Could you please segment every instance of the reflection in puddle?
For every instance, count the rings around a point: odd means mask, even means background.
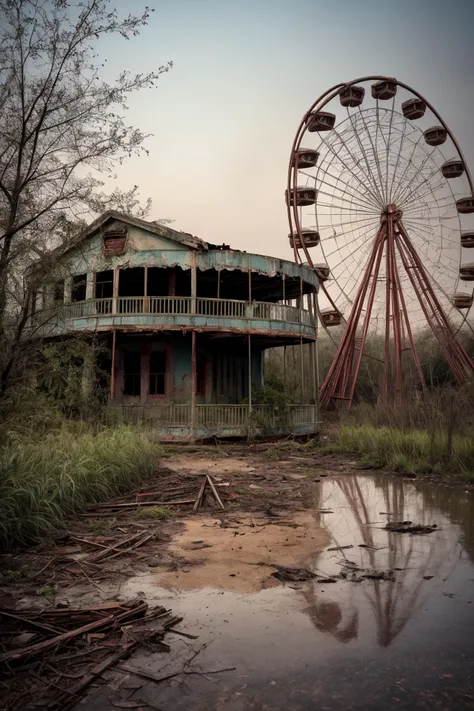
[[[331,539],[327,548],[353,546],[344,550],[326,551],[314,556],[313,571],[329,576],[341,573],[341,563],[349,561],[362,568],[394,569],[396,582],[365,580],[359,584],[339,579],[334,583],[310,582],[264,590],[253,595],[211,590],[177,593],[170,605],[175,613],[184,615],[183,630],[200,636],[197,645],[205,645],[197,659],[202,671],[235,665],[236,671],[210,677],[196,676],[157,685],[149,684],[131,698],[150,702],[153,707],[178,711],[294,711],[371,709],[473,709],[474,630],[473,495],[421,486],[384,476],[354,475],[325,480],[315,490],[315,509],[330,508],[334,514],[318,514]],[[408,520],[424,524],[437,523],[438,530],[425,536],[391,533],[383,529],[388,520]],[[171,654],[154,672],[162,674],[183,664]],[[100,708],[92,702],[84,711]],[[157,596],[171,594],[155,588]],[[134,659],[138,667],[148,662]]]
[[[396,583],[381,581],[357,583],[345,582],[334,587],[334,601],[328,602],[331,592],[327,584],[323,602],[319,598],[320,583],[308,585],[303,594],[309,606],[306,611],[317,628],[335,636],[340,642],[347,642],[373,626],[367,618],[373,617],[375,637],[379,646],[389,647],[433,589],[448,580],[461,555],[460,529],[412,484],[383,476],[375,477],[351,475],[324,482],[322,489],[323,505],[329,504],[335,514],[321,514],[322,522],[334,542],[329,547],[340,547],[340,551],[327,551],[316,557],[314,565],[317,570],[329,575],[337,575],[344,563],[354,564],[363,569],[394,571]],[[384,529],[387,521],[408,521],[423,525],[438,524],[435,532],[423,535],[390,532]]]

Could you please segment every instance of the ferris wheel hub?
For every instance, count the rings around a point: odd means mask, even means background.
[[[391,203],[384,208],[381,213],[381,224],[389,219],[393,220],[400,220],[403,214],[403,211],[397,207],[395,203]]]

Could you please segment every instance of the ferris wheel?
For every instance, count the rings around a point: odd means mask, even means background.
[[[344,325],[344,331],[320,394],[322,404],[352,402],[368,334],[379,334],[384,342],[384,365],[383,394],[401,401],[406,360],[409,356],[423,392],[426,386],[417,346],[417,337],[428,328],[432,338],[440,345],[456,380],[462,383],[474,373],[474,366],[456,336],[463,324],[468,324],[473,305],[474,259],[469,260],[469,250],[474,251],[474,185],[457,140],[434,107],[418,92],[393,78],[372,76],[333,86],[314,102],[299,126],[290,155],[286,200],[290,230],[289,238],[297,262],[309,264],[319,276],[323,306],[319,312],[320,322],[327,331],[333,326]]]

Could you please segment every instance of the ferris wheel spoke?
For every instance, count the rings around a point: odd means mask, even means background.
[[[398,203],[403,210],[415,203],[419,203],[422,205],[428,204],[421,202],[425,197],[432,195],[436,191],[444,187],[444,181],[442,180],[422,193],[416,192],[426,184],[437,172],[433,170],[432,174],[419,184],[415,190],[407,197]],[[435,204],[439,206],[440,201],[448,198],[441,197],[439,198],[434,197],[430,204]]]
[[[422,240],[432,248],[432,230],[426,227],[413,223],[409,220],[404,220],[404,224],[411,224],[410,231],[418,235],[418,233],[423,233],[427,235],[427,237]],[[451,259],[449,255],[445,253],[444,258],[447,259]],[[453,243],[456,247],[459,244],[453,241]],[[448,250],[440,250],[439,253],[444,252]]]
[[[420,167],[416,168],[413,176],[405,186],[400,188],[399,192],[395,195],[394,201],[398,206],[402,201],[406,195],[410,193],[409,189],[415,180],[419,178],[425,166],[430,159],[432,159],[435,149],[430,153],[428,152]]]
[[[357,198],[360,205],[369,208],[373,208],[375,207],[374,203],[364,199],[363,197],[356,193],[347,192],[348,196]],[[341,200],[341,197],[328,192],[326,192],[317,187],[318,194],[320,193],[336,199]],[[308,178],[315,181],[318,185],[316,176],[311,175],[305,171],[300,171],[300,173],[304,175]],[[330,187],[334,187],[334,190],[338,190],[339,192],[343,192],[341,187],[334,186],[330,185]],[[351,187],[349,184],[344,181],[340,180],[341,184]],[[327,185],[322,179],[319,184]],[[339,180],[335,177],[334,175],[334,179]]]
[[[340,236],[344,237],[346,239],[345,246],[353,247],[353,249],[360,249],[364,243],[366,238],[365,233],[361,233],[361,228],[372,232],[372,228],[376,229],[378,223],[372,220],[369,221],[363,228],[357,227],[347,231],[343,231],[342,235],[338,235],[337,234],[325,238],[325,242],[332,238],[336,242]],[[325,253],[325,257],[329,258],[340,251],[342,245],[337,244],[333,251]]]
[[[386,202],[383,187],[383,183],[378,156],[373,143],[371,134],[367,127],[364,116],[359,106],[359,115],[362,119],[367,137],[368,136],[372,149],[375,165],[379,176],[380,184],[378,184],[375,176],[370,167],[366,150],[364,148],[360,139],[359,133],[354,125],[353,116],[349,112],[347,108],[347,110],[355,136],[368,171],[371,177],[372,182],[381,202],[381,208]]]
[[[412,144],[412,151],[409,157],[408,156],[404,157],[406,163],[405,168],[393,190],[393,202],[396,203],[397,201],[397,196],[403,184],[403,182],[410,167],[413,166],[413,158],[420,145],[422,146],[424,145],[420,142],[424,139],[423,134]]]
[[[341,163],[350,174],[358,180],[367,193],[372,195],[373,199],[381,206],[383,205],[380,195],[376,189],[374,194],[373,187],[370,182],[368,186],[351,167],[347,163],[343,158],[340,153],[335,150],[332,145],[321,135],[322,142],[334,155]],[[345,148],[349,155],[355,166],[359,166],[359,163],[357,159],[347,147],[345,142],[338,133],[334,131],[335,134]],[[364,175],[362,171],[360,175]]]
[[[358,262],[362,262],[361,256],[363,256],[373,247],[374,234],[373,230],[367,231],[368,238],[363,240],[363,244],[365,245],[365,249],[362,250],[361,249]],[[342,260],[341,260],[331,268],[335,270],[350,257],[355,258],[352,252],[345,255]],[[340,249],[337,251],[340,253]]]
[[[377,203],[365,194],[361,194],[360,192],[355,192],[356,188],[352,185],[340,177],[329,172],[328,168],[319,167],[316,175],[314,176],[304,170],[299,171],[308,178],[315,181],[319,193],[320,191],[319,185],[324,184],[340,192],[343,192],[350,196],[354,196],[360,202],[364,204],[368,207],[378,207]],[[336,184],[332,184],[324,180],[325,176],[327,176],[334,180]],[[351,189],[343,191],[341,187],[339,187],[338,183]],[[337,154],[334,154],[328,167],[331,166],[332,162],[335,158]],[[320,178],[319,172],[324,173]],[[365,186],[363,186],[365,191]]]
[[[396,159],[391,179],[390,185],[389,198],[389,202],[392,203],[393,188],[395,182],[401,155],[402,155],[403,146],[405,141],[406,135],[406,129],[408,125],[408,122],[403,122],[403,131],[402,136],[400,140],[399,150]]]
[[[380,211],[373,208],[373,206],[367,203],[359,202],[360,201],[354,202],[352,198],[354,196],[350,196],[346,199],[342,196],[338,196],[328,192],[318,189],[318,196],[323,195],[339,202],[341,207],[347,204],[351,206],[355,206],[367,211],[373,214],[380,214]],[[338,205],[335,206],[338,207]]]
[[[452,295],[448,294],[447,288],[439,281],[436,275],[439,271],[442,264],[444,271],[443,276],[447,276],[448,271],[448,259],[444,258],[441,262],[440,258],[435,264],[432,259],[429,253],[424,252],[420,252],[420,250],[416,250],[419,257],[421,257],[424,264],[429,274],[432,285],[435,285],[440,292],[441,291],[450,304]],[[449,272],[451,273],[454,278],[456,273],[454,267],[449,268]],[[410,230],[410,234],[413,234],[413,230]]]
[[[361,185],[364,191],[364,200],[368,201],[371,205],[379,207],[379,201],[368,189],[366,183],[352,170],[347,165],[341,157],[340,152],[334,150],[334,147],[323,139],[322,142],[331,152],[330,161],[328,155],[324,156],[323,160],[319,162],[316,178],[316,184],[322,184],[325,180],[325,176],[329,176],[334,181],[336,181],[336,185],[340,182],[344,185],[346,185],[361,198],[361,190],[342,179],[341,170],[338,176],[330,172],[328,168],[338,168],[333,164],[336,159],[341,162],[352,177],[356,179],[358,184]],[[327,165],[324,164],[326,160]]]

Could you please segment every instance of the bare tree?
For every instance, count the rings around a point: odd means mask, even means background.
[[[31,294],[22,282],[25,270],[32,259],[42,255],[51,244],[45,236],[56,236],[56,240],[67,241],[76,234],[86,215],[98,210],[98,205],[126,205],[128,211],[137,210],[136,187],[128,193],[115,192],[108,198],[101,192],[103,175],[111,172],[115,165],[131,155],[146,151],[143,144],[146,137],[140,130],[127,124],[123,116],[130,95],[139,90],[153,87],[161,74],[169,70],[171,63],[145,74],[134,74],[123,71],[112,84],[99,76],[104,65],[95,48],[103,36],[118,35],[127,40],[133,38],[148,21],[151,10],[146,7],[141,15],[120,17],[108,0],[80,0],[76,3],[65,0],[0,0],[0,351],[6,354],[3,339],[16,344],[27,317],[27,305]],[[11,354],[7,355],[0,367],[2,390],[11,365]],[[16,296],[9,304],[9,297],[13,292]]]

